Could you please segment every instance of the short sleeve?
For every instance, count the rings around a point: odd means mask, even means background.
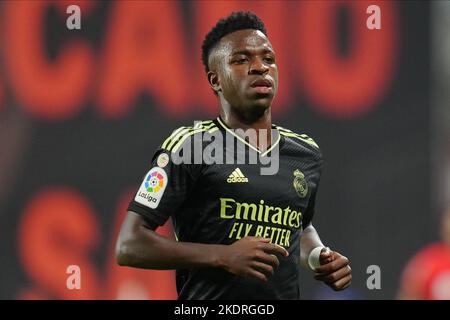
[[[128,206],[128,210],[135,212],[154,223],[160,226],[164,224],[170,216],[174,215],[186,199],[188,198],[199,175],[199,167],[193,164],[179,163],[173,159],[173,155],[168,151],[160,147],[153,156],[149,171],[145,175],[141,184],[133,199]]]

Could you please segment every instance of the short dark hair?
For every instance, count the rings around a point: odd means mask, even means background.
[[[239,30],[248,29],[252,29],[260,31],[267,36],[267,32],[264,24],[262,20],[257,16],[253,13],[248,11],[246,12],[241,11],[237,12],[232,12],[229,16],[218,21],[216,25],[212,28],[206,36],[203,42],[202,47],[202,61],[204,65],[206,72],[209,72],[209,68],[208,63],[209,56],[212,50],[219,41],[225,36],[231,33]]]

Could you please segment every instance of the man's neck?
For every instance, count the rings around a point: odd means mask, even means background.
[[[255,119],[249,120],[242,117],[231,110],[225,112],[221,108],[220,116],[226,125],[232,129],[241,129],[245,130],[250,129],[254,129],[256,132],[256,141],[252,141],[252,138],[248,142],[259,150],[263,152],[271,146],[272,137],[271,132],[272,125],[271,116],[271,110],[269,107],[263,114],[263,115]]]

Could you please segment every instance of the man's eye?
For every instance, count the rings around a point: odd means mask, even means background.
[[[270,57],[265,57],[264,60],[268,63],[273,64],[274,62],[274,58]]]
[[[244,63],[249,59],[245,58],[239,58],[234,61],[237,63]]]

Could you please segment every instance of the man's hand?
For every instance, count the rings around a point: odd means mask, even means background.
[[[331,251],[324,248],[320,254],[320,262],[321,266],[315,269],[315,273],[314,278],[317,280],[322,281],[336,291],[342,290],[348,287],[351,283],[352,276],[351,275],[351,269],[349,265],[349,259],[337,252]]]
[[[222,268],[235,275],[253,278],[267,283],[269,277],[274,274],[275,270],[279,265],[279,258],[275,255],[280,255],[286,257],[289,255],[287,250],[280,246],[270,243],[270,239],[259,237],[246,237],[228,246],[223,247],[219,255],[220,264]]]

